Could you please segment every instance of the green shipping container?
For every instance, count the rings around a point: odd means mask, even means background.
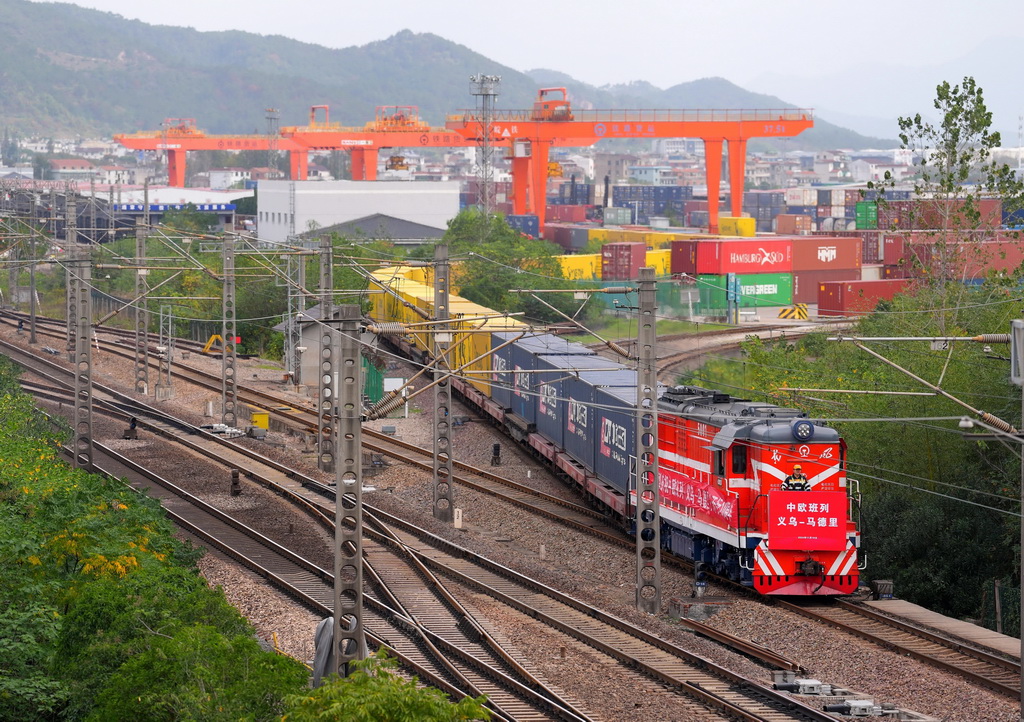
[[[372,404],[380,401],[384,394],[383,383],[383,372],[373,364],[365,357],[362,357],[363,377],[364,375],[363,393],[369,400]]]
[[[666,316],[686,316],[690,307],[689,300],[690,290],[696,288],[692,285],[687,285],[671,279],[659,279],[656,285],[656,301],[659,315]],[[636,293],[624,294],[616,294],[594,293],[588,303],[597,305],[603,310],[613,310],[623,307],[627,308],[636,307],[638,302]],[[635,282],[609,281],[600,283],[600,287],[607,287],[636,286]],[[694,292],[693,302],[696,313],[697,296]]]
[[[755,274],[739,275],[739,282],[741,291],[740,308],[774,307],[791,305],[793,288],[792,275],[788,273],[777,273],[773,274]],[[728,308],[726,289],[726,275],[697,275],[697,284],[700,296],[700,313],[704,314]]]
[[[865,229],[877,229],[878,217],[877,203],[873,201],[856,202],[855,215],[855,221],[856,229],[860,230]]]

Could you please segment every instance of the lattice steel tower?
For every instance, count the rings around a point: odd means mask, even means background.
[[[470,76],[471,94],[478,99],[479,115],[482,132],[478,142],[479,207],[486,216],[491,214],[494,204],[493,179],[493,146],[491,134],[495,99],[498,94],[498,87],[501,76],[478,74]]]

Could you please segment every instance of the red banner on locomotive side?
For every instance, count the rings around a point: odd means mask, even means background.
[[[705,515],[730,528],[737,528],[737,505],[735,499],[728,496],[711,484],[694,479],[664,466],[659,466],[659,487],[663,503],[696,510],[698,516]]]

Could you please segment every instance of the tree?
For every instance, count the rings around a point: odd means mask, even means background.
[[[544,240],[528,238],[510,227],[500,215],[486,216],[474,209],[463,211],[451,221],[443,239],[449,244],[451,257],[460,259],[453,275],[453,286],[463,298],[500,312],[524,312],[528,321],[562,322],[564,318],[527,294],[512,294],[510,289],[571,289],[581,284],[565,280],[558,257],[562,252],[559,247]],[[571,316],[578,310],[579,304],[570,293],[543,294],[543,300]],[[422,257],[431,257],[433,247],[424,247],[417,253]]]
[[[308,672],[301,664],[289,658],[264,652],[252,636],[240,635],[229,638],[205,624],[178,630],[172,635],[152,633],[147,649],[133,656],[116,670],[105,682],[96,698],[96,706],[89,718],[95,720],[134,719],[153,719],[200,720],[214,722],[234,722],[238,720],[274,720],[284,711],[284,699],[300,690],[308,682]]]
[[[220,222],[216,214],[200,212],[193,203],[189,203],[180,210],[168,210],[163,216],[162,225],[166,226],[175,230],[192,233],[210,233],[218,229]]]
[[[1024,184],[1006,164],[997,164],[991,152],[1000,145],[1000,134],[991,130],[992,114],[987,108],[982,90],[972,77],[965,77],[960,85],[952,85],[947,81],[937,86],[934,107],[939,114],[939,123],[933,124],[918,114],[899,118],[901,148],[915,153],[917,173],[914,184],[914,203],[905,209],[909,216],[902,219],[900,227],[921,228],[924,232],[917,237],[926,243],[912,246],[913,262],[923,275],[937,283],[963,280],[973,267],[986,263],[981,243],[996,240],[1004,211],[1021,208],[1024,201]],[[889,172],[879,186],[883,191],[895,185]]]
[[[3,140],[0,149],[0,160],[4,166],[14,166],[20,159],[20,149],[17,141],[17,137],[10,134],[9,130],[5,127]]]
[[[459,722],[490,719],[490,712],[484,705],[486,698],[464,698],[453,705],[438,689],[419,687],[416,679],[407,680],[394,673],[398,663],[383,651],[364,660],[353,663],[354,671],[345,678],[332,677],[316,689],[286,698],[287,711],[281,722],[321,722],[334,720],[349,722],[405,722],[410,719],[419,722]]]

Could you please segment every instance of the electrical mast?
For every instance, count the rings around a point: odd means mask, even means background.
[[[495,99],[498,94],[498,87],[501,76],[478,74],[470,76],[471,94],[478,99],[482,134],[478,139],[478,163],[479,193],[478,206],[487,217],[492,213],[494,204],[493,181],[493,160],[492,127]]]

